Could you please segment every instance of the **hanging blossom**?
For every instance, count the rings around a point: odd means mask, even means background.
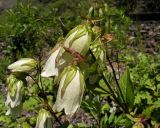
[[[36,123],[36,127],[34,128],[53,128],[53,119],[51,115],[47,110],[43,109],[41,109],[38,114]]]
[[[62,73],[59,78],[59,87],[55,104],[55,106],[54,106],[58,112],[62,111],[64,109],[65,114],[68,115],[73,115],[79,107],[83,96],[85,85],[84,75],[83,74],[78,67],[74,66],[68,66],[70,67],[66,67]]]
[[[46,62],[46,63],[43,68],[41,75],[43,77],[58,76],[58,67],[56,65],[56,59],[59,52],[61,48],[62,47],[57,47],[59,48],[54,49],[50,56]]]
[[[8,110],[6,113],[6,115],[11,115],[9,114],[16,115],[20,112],[22,106],[21,103],[24,92],[24,86],[25,82],[22,80],[15,77],[17,76],[13,75],[11,75],[7,78],[8,92],[6,102],[5,101],[6,107],[7,105],[9,109]]]
[[[63,42],[63,44],[55,46],[54,50],[51,53],[51,54],[45,64],[42,71],[41,76],[44,77],[58,76],[59,72],[61,72],[64,68],[65,67],[74,60],[75,57],[80,58],[83,56],[87,55],[86,54],[89,50],[90,43],[91,39],[91,36],[89,28],[87,25],[79,25],[79,26],[73,29],[68,33]]]
[[[64,43],[64,47],[68,48],[73,51],[78,52],[80,55],[85,56],[89,50],[91,39],[91,34],[90,30],[91,31],[89,26],[87,25],[80,25],[76,27],[69,32],[66,37]]]

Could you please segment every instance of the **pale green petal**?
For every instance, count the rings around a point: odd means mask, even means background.
[[[64,45],[65,47],[75,51],[79,53],[83,56],[87,55],[86,54],[89,50],[91,36],[86,25],[80,25],[78,26],[72,30],[71,31],[66,37],[64,43]]]
[[[77,30],[75,31],[68,36],[65,41],[64,44],[65,47],[69,48],[70,44],[70,41],[71,43],[78,31]]]
[[[69,72],[67,73],[66,78],[64,82],[63,86],[61,90],[61,96],[62,98],[64,94],[66,90],[66,89],[68,86],[71,81],[72,83],[72,81],[76,74],[76,72],[74,68],[71,68]]]
[[[12,102],[10,104],[12,108],[20,104],[22,99],[24,90],[23,87],[23,82],[22,81],[18,81],[17,84],[16,95],[12,98],[11,96]]]
[[[67,88],[65,93],[62,99],[63,101],[64,107],[65,109],[65,113],[68,115],[73,115],[76,111],[80,105],[79,102],[80,104],[80,95],[79,97],[80,91],[80,78],[79,74],[80,75],[78,71],[77,73],[72,81],[68,86],[68,88]]]
[[[6,105],[11,106],[9,107],[13,108],[19,105],[21,102],[23,95],[24,91],[23,86],[23,82],[19,80],[19,82],[18,80],[16,84],[15,82],[15,88],[16,86],[15,90],[16,89],[14,94],[16,94],[13,96],[12,97],[8,91],[6,102]]]
[[[36,123],[36,127],[34,128],[52,128],[53,124],[51,114],[47,111],[45,109],[41,109],[38,114]]]
[[[55,104],[55,109],[56,107],[57,111],[61,111],[63,108],[65,112],[65,114],[69,115],[73,115],[79,107],[80,105],[81,100],[83,95],[84,89],[85,84],[84,77],[81,78],[79,69],[77,68],[78,69],[74,68],[76,69],[76,73],[72,79],[69,83],[63,95],[63,97],[61,97],[62,93],[62,91],[61,91],[64,85],[64,83],[66,79],[68,72],[71,72],[69,71],[65,73],[67,74],[64,74],[60,81],[59,87],[57,95],[56,103]]]
[[[74,41],[74,44],[73,42],[70,48],[73,49],[78,52],[82,54],[83,55],[84,55],[88,52],[90,44],[91,43],[87,43],[91,41],[90,40],[87,32],[85,35],[81,37]]]
[[[66,78],[67,74],[64,74],[60,81],[59,87],[56,100],[55,106],[58,112],[62,111],[62,110],[64,107],[63,100],[62,102],[61,95],[61,91],[64,84],[64,82]]]
[[[26,83],[21,80],[17,79],[14,75],[10,75],[7,80],[8,88],[8,92],[6,102],[5,101],[6,107],[7,105],[9,109],[6,114],[8,115],[13,113],[14,114],[19,113],[16,111],[20,111],[19,110],[23,96],[24,92],[24,83]],[[10,80],[13,79],[15,80]]]

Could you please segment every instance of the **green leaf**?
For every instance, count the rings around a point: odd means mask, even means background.
[[[108,88],[103,79],[102,78],[99,82],[99,86],[107,92],[110,92],[109,88]]]
[[[103,113],[105,113],[105,111],[109,111],[110,107],[109,103],[108,102],[102,106],[101,111]]]
[[[107,113],[101,118],[100,122],[100,126],[102,126],[99,128],[102,128],[108,126],[108,117]]]
[[[143,101],[147,101],[144,103],[149,105],[153,104],[153,98],[151,94],[150,93],[145,91],[146,92],[142,91],[138,93],[137,94],[135,97],[134,105],[135,104],[142,106],[144,104]]]
[[[114,121],[115,115],[115,113],[112,113],[109,117],[109,121],[108,119],[109,123],[110,124]]]
[[[142,115],[145,115],[146,120],[147,119],[152,118],[153,115],[151,115],[154,111],[160,108],[160,101],[158,100],[154,102],[153,105],[147,107],[143,110]]]
[[[120,81],[119,82],[120,87],[122,94],[122,96],[119,90],[118,91],[118,97],[120,97],[120,101],[122,104],[126,104],[129,108],[132,108],[134,103],[134,89],[132,83],[130,79],[130,73],[128,68],[121,77]],[[124,99],[124,100],[122,99],[123,97]]]
[[[83,128],[87,127],[85,123],[78,123],[77,126],[78,124],[78,128]]]

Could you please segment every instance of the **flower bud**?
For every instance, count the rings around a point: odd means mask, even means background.
[[[98,59],[102,61],[100,62],[105,62],[106,56],[105,57],[106,52],[104,47],[101,41],[100,40],[100,39],[96,41],[90,46],[90,48],[97,60]]]
[[[37,63],[34,59],[30,58],[23,58],[15,62],[8,66],[8,70],[9,69],[13,72],[27,72],[31,70],[36,67]]]
[[[47,110],[43,109],[41,109],[38,114],[37,118],[36,127],[34,128],[52,128],[53,126],[53,120],[51,115]]]
[[[78,67],[74,67],[68,66],[70,67],[65,68],[61,75],[60,76],[60,82],[56,100],[55,107],[57,111],[61,111],[63,108],[65,112],[65,114],[69,115],[73,115],[79,107],[83,96],[85,86],[85,82],[83,74],[81,73],[79,68]]]
[[[70,31],[67,35],[64,42],[64,47],[68,48],[75,51],[76,52],[77,52],[83,56],[87,55],[86,54],[89,50],[90,43],[91,39],[91,35],[89,31],[91,30],[89,30],[90,28],[88,26],[84,25],[80,25]]]
[[[8,90],[7,99],[5,104],[9,107],[9,109],[6,114],[7,115],[14,113],[20,109],[22,107],[20,107],[22,99],[24,92],[24,82],[22,80],[18,79],[13,75],[10,75],[7,79]]]

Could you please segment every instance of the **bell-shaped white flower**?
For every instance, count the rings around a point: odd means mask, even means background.
[[[9,107],[9,109],[6,114],[7,115],[14,113],[20,108],[22,99],[24,92],[24,82],[21,80],[16,78],[14,75],[10,75],[7,79],[8,91],[6,102],[5,104]]]
[[[43,77],[58,76],[58,67],[56,65],[56,60],[57,56],[61,49],[61,47],[59,47],[54,50],[53,51],[48,59],[45,64],[42,71],[41,76]]]
[[[76,52],[77,52],[83,56],[87,55],[86,54],[89,50],[89,49],[91,38],[90,30],[89,30],[90,28],[86,25],[80,25],[70,31],[67,35],[64,42],[64,47],[68,48]]]
[[[34,59],[30,58],[23,58],[9,65],[8,68],[9,69],[13,72],[27,72],[31,70],[36,67],[37,63]]]
[[[55,107],[57,111],[60,111],[64,109],[65,113],[65,114],[69,115],[73,115],[79,107],[83,96],[85,86],[85,82],[83,74],[81,73],[79,68],[78,67],[74,67],[68,66],[70,67],[65,68],[60,77],[59,87],[55,104]]]
[[[58,76],[59,72],[61,72],[64,68],[65,67],[70,63],[73,61],[74,57],[74,55],[71,55],[73,54],[67,52],[64,48],[60,46],[58,47],[56,46],[50,56],[46,62],[41,74],[42,77],[45,77]]]
[[[43,109],[41,109],[38,114],[36,123],[36,127],[34,128],[52,128],[53,126],[53,120],[51,115],[47,110]]]

